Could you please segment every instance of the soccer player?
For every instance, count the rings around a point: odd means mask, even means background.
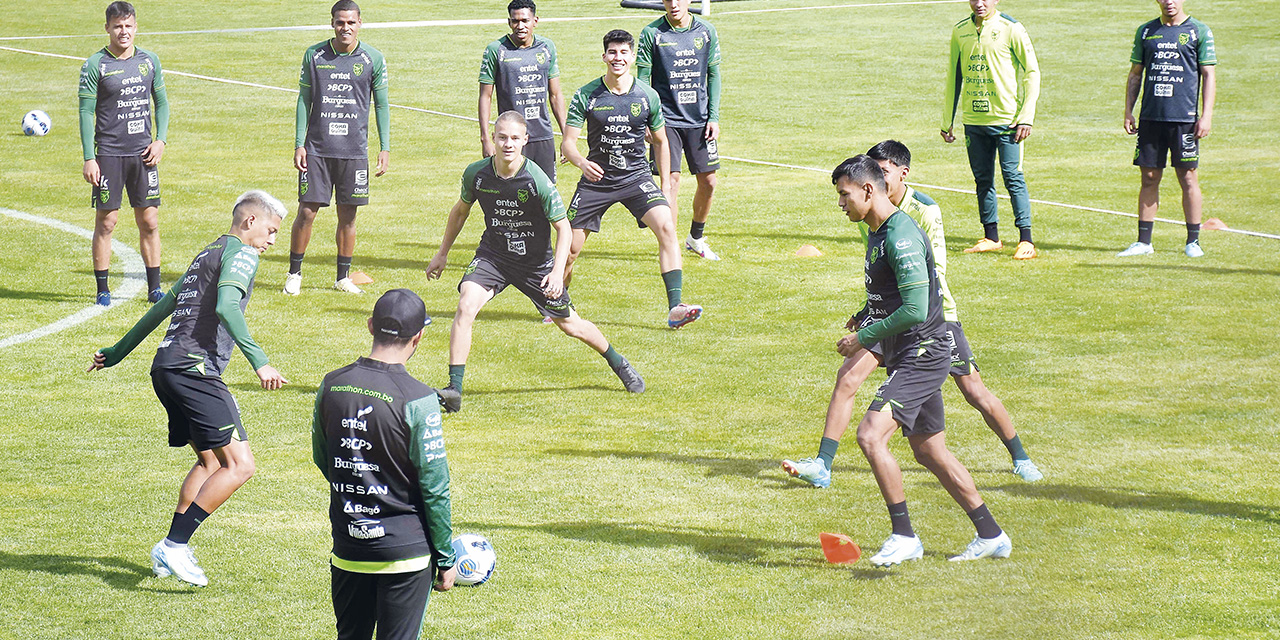
[[[1184,0],[1159,0],[1162,16],[1143,25],[1136,32],[1126,90],[1124,129],[1129,134],[1138,134],[1133,165],[1140,167],[1138,240],[1117,255],[1124,257],[1153,253],[1151,236],[1159,205],[1159,188],[1167,156],[1176,172],[1182,192],[1182,206],[1188,232],[1184,252],[1187,257],[1202,257],[1204,253],[1199,243],[1202,197],[1197,175],[1199,140],[1209,135],[1216,95],[1215,69],[1217,61],[1213,35],[1207,25],[1189,16],[1184,7]],[[1141,87],[1142,101],[1139,123],[1135,123],[1133,111]],[[1196,110],[1203,99],[1203,110]]]
[[[299,173],[299,207],[291,230],[290,264],[283,291],[292,296],[300,293],[302,264],[316,214],[334,198],[337,214],[336,244],[337,254],[336,290],[358,294],[363,292],[349,277],[356,240],[357,208],[368,203],[369,195],[367,142],[370,100],[372,96],[381,149],[376,158],[376,177],[388,171],[390,149],[388,87],[388,74],[383,54],[357,39],[362,23],[359,6],[353,0],[339,0],[330,9],[335,37],[307,48],[303,58],[296,115],[296,129],[294,165]]]
[[[150,552],[156,577],[175,575],[182,581],[202,587],[209,581],[187,544],[198,526],[255,473],[255,463],[236,403],[221,377],[230,359],[233,345],[238,346],[257,374],[263,389],[277,390],[288,381],[270,364],[264,351],[252,338],[244,317],[261,253],[271,246],[287,211],[281,202],[263,191],[249,191],[239,197],[233,207],[231,230],[205,247],[193,260],[183,276],[116,344],[94,353],[90,371],[114,366],[139,345],[168,316],[171,320],[153,361],[151,375],[154,391],[168,414],[169,446],[191,446],[198,458],[183,480],[169,532]]]
[[[980,217],[985,237],[964,253],[997,251],[1003,248],[998,231],[997,197],[994,185],[994,164],[998,154],[1002,177],[1010,198],[1020,238],[1013,259],[1034,259],[1038,254],[1032,241],[1030,200],[1022,170],[1022,142],[1031,135],[1040,84],[1038,63],[1026,28],[1011,17],[995,10],[999,0],[968,0],[973,13],[955,25],[952,31],[941,136],[946,143],[954,142],[955,113],[959,106],[969,161],[976,185]]]
[[[317,393],[312,424],[313,461],[330,485],[329,515],[333,545],[330,561],[331,591],[338,638],[370,640],[376,631],[378,640],[416,640],[419,636],[433,580],[438,591],[447,591],[454,585],[456,556],[452,549],[450,483],[438,393],[409,374],[404,366],[418,348],[427,316],[423,300],[405,288],[383,293],[366,325],[373,338],[370,355],[326,375]]]
[[[848,359],[869,346],[879,345],[889,374],[858,426],[858,440],[888,507],[893,532],[870,561],[875,566],[888,566],[923,557],[923,545],[912,529],[906,504],[901,471],[887,445],[893,433],[901,427],[917,461],[931,471],[970,518],[978,532],[963,553],[949,558],[954,561],[1009,556],[1013,546],[985,506],[969,472],[946,447],[941,387],[951,366],[951,349],[946,335],[940,286],[929,241],[913,220],[890,201],[882,169],[876,161],[865,155],[847,159],[832,172],[841,208],[851,222],[867,222],[870,231],[865,263],[866,314],[872,322],[837,341],[837,351]]]
[[[480,125],[481,148],[483,157],[488,158],[496,153],[489,129],[492,97],[496,94],[499,113],[514,110],[522,114],[528,123],[529,141],[524,150],[525,157],[535,162],[555,183],[557,151],[548,106],[563,134],[567,114],[560,82],[556,47],[550,39],[533,34],[538,22],[534,0],[512,0],[508,5],[508,23],[511,33],[488,45],[482,57],[479,86],[478,118]]]
[[[612,204],[621,203],[632,213],[640,227],[649,227],[659,244],[658,261],[668,300],[668,327],[678,328],[696,320],[702,315],[703,307],[682,302],[682,259],[671,211],[666,196],[670,180],[668,144],[658,96],[646,83],[636,81],[630,70],[636,58],[634,36],[623,30],[612,30],[603,37],[605,75],[583,86],[572,98],[561,147],[563,155],[583,172],[567,212],[574,233],[565,272],[565,285],[571,280],[573,266],[590,233],[598,232],[604,213]],[[661,188],[651,178],[645,153],[646,132],[652,137]],[[584,157],[576,146],[584,124],[587,128],[588,155]]]
[[[160,285],[161,243],[158,225],[158,208],[161,204],[158,165],[165,151],[170,112],[160,62],[154,53],[136,47],[134,43],[137,27],[135,8],[129,2],[112,2],[105,10],[108,45],[88,58],[81,70],[78,93],[80,134],[84,156],[83,177],[91,186],[91,204],[96,211],[92,248],[94,271],[97,289],[96,304],[110,306],[109,270],[112,235],[117,222],[123,193],[127,190],[140,235],[139,242],[145,268],[150,303],[157,303],[165,295]],[[152,105],[154,101],[155,138],[152,137]]]
[[[886,140],[872,147],[867,153],[882,169],[890,202],[913,219],[929,239],[936,266],[943,303],[945,330],[951,350],[951,377],[968,403],[981,413],[986,423],[1005,445],[1012,458],[1012,472],[1027,482],[1039,481],[1043,476],[1026,452],[1003,404],[984,384],[971,349],[958,319],[957,306],[946,282],[946,244],[940,207],[931,198],[909,186],[905,182],[910,170],[910,151],[904,144],[893,140]],[[781,465],[789,473],[818,488],[829,487],[832,463],[842,436],[849,426],[856,392],[873,370],[884,363],[882,344],[857,352],[845,361],[838,373],[817,457],[794,461],[784,460]],[[848,329],[855,330],[868,320],[863,313],[850,318]],[[865,245],[871,233],[864,221],[858,224]]]
[[[481,308],[510,284],[526,295],[540,312],[551,319],[564,333],[585,343],[603,356],[629,392],[641,393],[645,387],[642,377],[628,361],[616,351],[595,325],[579,316],[572,305],[563,279],[572,233],[561,199],[554,185],[538,165],[521,156],[528,137],[526,121],[518,111],[507,111],[500,115],[494,126],[493,141],[497,154],[469,165],[462,176],[460,200],[452,207],[440,247],[427,266],[427,278],[439,278],[447,263],[447,256],[477,200],[486,218],[486,229],[459,285],[460,297],[450,336],[449,390],[462,391],[466,360],[470,352],[473,322]],[[551,225],[556,231],[555,253],[551,245]],[[460,399],[446,406],[449,411],[458,409]]]
[[[692,15],[689,10],[691,0],[664,0],[665,15],[646,26],[640,33],[636,63],[639,78],[653,87],[660,98],[670,154],[669,198],[673,221],[677,219],[682,152],[697,183],[693,203],[693,218],[688,236],[684,242],[685,248],[708,260],[720,259],[703,236],[717,182],[716,171],[719,167],[718,152],[721,54],[717,32],[711,24]]]

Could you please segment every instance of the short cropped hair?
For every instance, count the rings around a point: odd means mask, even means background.
[[[883,192],[887,189],[882,170],[877,161],[866,155],[857,155],[842,162],[832,173],[832,183],[836,185],[841,178],[851,181],[857,184],[872,184],[879,190]]]
[[[634,50],[634,37],[628,32],[621,29],[616,29],[608,32],[603,39],[603,46],[606,51],[610,44],[627,44]]]
[[[903,143],[889,139],[881,142],[873,146],[866,154],[876,161],[887,161],[899,167],[910,167],[911,155],[909,150]]]
[[[509,15],[517,10],[526,9],[530,10],[533,15],[537,16],[537,10],[535,2],[532,0],[511,0],[507,7],[507,10]]]
[[[282,202],[264,191],[260,190],[250,190],[238,197],[233,208],[233,223],[237,224],[242,221],[252,212],[272,215],[282,221],[287,214],[287,210]]]
[[[527,131],[528,127],[526,118],[520,113],[514,110],[508,110],[499,115],[495,122],[495,129],[504,123],[511,122],[517,123]]]
[[[344,11],[355,11],[359,17],[360,13],[360,9],[356,2],[352,0],[339,0],[331,7],[331,17],[336,18],[338,13]]]
[[[113,18],[122,17],[128,17],[132,16],[136,18],[136,11],[131,3],[123,1],[116,1],[110,3],[107,7],[105,13],[105,22],[110,23]]]

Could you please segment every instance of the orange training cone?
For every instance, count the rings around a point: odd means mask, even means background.
[[[1209,218],[1202,223],[1202,229],[1207,230],[1225,230],[1229,228],[1223,221],[1217,218]]]
[[[353,283],[359,285],[371,284],[374,280],[362,271],[355,271],[350,274],[350,277]]]
[[[795,255],[801,257],[819,257],[823,255],[814,245],[806,244],[798,248]]]
[[[847,536],[842,534],[822,532],[820,536],[821,547],[828,562],[838,564],[854,564],[861,558],[861,548]]]

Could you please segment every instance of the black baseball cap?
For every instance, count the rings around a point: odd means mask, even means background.
[[[374,307],[372,321],[374,331],[379,335],[405,339],[413,337],[425,327],[428,319],[424,303],[418,295],[409,289],[400,288],[387,291],[379,298]]]

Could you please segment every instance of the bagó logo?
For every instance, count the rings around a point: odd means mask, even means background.
[[[517,193],[517,198],[520,203],[524,203],[528,201],[529,195],[529,191],[525,189],[519,189]]]
[[[362,75],[364,67],[363,63],[357,63],[353,65],[353,72],[356,77]]]
[[[631,103],[631,112],[632,116],[637,116],[641,115],[642,107],[641,103]]]
[[[1189,43],[1190,39],[1190,35],[1184,32],[1179,34],[1178,39],[1178,43],[1181,45],[1185,45]]]

